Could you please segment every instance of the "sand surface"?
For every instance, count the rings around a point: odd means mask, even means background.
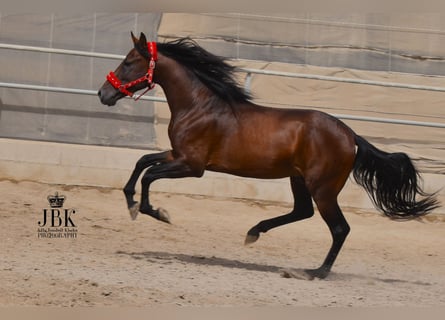
[[[0,242],[1,249],[0,270],[0,306],[151,306],[155,305],[220,306],[445,306],[445,220],[443,214],[432,215],[420,221],[396,222],[381,216],[375,211],[359,211],[348,208],[343,208],[352,231],[334,266],[332,274],[325,280],[311,281],[285,278],[280,275],[283,268],[304,268],[319,267],[326,254],[331,242],[328,230],[318,213],[311,219],[272,230],[250,246],[243,246],[245,234],[249,228],[261,220],[288,212],[291,206],[283,204],[186,196],[174,194],[154,193],[151,198],[155,205],[161,206],[170,212],[173,224],[168,225],[141,214],[132,222],[126,209],[122,193],[118,190],[42,184],[31,182],[0,181]],[[74,209],[75,213],[70,216],[77,232],[77,238],[38,238],[38,221],[43,222],[43,209],[48,208],[47,196],[57,191],[67,197],[63,209]]]

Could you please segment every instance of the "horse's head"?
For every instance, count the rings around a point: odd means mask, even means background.
[[[101,102],[106,105],[111,106],[115,105],[118,100],[126,96],[133,97],[133,93],[144,88],[151,89],[154,87],[153,78],[153,72],[157,58],[156,43],[152,42],[147,43],[145,35],[141,33],[139,40],[131,33],[134,46],[114,72],[110,72],[107,76],[107,80],[102,86],[98,92]],[[139,99],[141,95],[136,100]]]

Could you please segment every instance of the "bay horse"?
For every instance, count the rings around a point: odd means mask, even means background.
[[[113,106],[120,99],[142,89],[151,90],[156,83],[163,89],[171,112],[171,118],[168,128],[171,150],[142,156],[136,165],[129,180],[123,189],[131,216],[135,219],[138,211],[164,222],[170,222],[167,212],[160,208],[154,209],[149,200],[149,187],[155,180],[166,178],[201,177],[207,170],[254,178],[271,179],[290,177],[290,183],[295,202],[292,212],[260,222],[247,231],[245,244],[256,242],[261,234],[273,228],[311,217],[315,214],[312,199],[330,230],[332,243],[325,260],[319,268],[303,270],[307,279],[326,278],[350,230],[336,199],[352,171],[356,182],[366,190],[376,207],[386,215],[393,218],[411,218],[426,214],[439,206],[434,193],[428,195],[419,185],[418,172],[406,153],[387,153],[376,148],[338,119],[323,112],[311,110],[271,108],[257,105],[236,81],[234,75],[236,68],[228,63],[226,59],[210,53],[188,37],[164,43],[148,42],[142,32],[139,39],[131,33],[134,46],[114,72],[110,72],[98,93],[102,104]],[[138,179],[145,169],[141,182],[141,197],[140,204],[134,200],[135,188]]]

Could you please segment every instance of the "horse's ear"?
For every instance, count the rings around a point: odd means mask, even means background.
[[[139,40],[139,44],[142,46],[146,47],[147,43],[146,37],[144,33],[142,32],[141,32]]]
[[[131,32],[134,45],[135,49],[139,52],[139,54],[148,59],[149,57],[149,52],[148,52],[146,36],[142,33],[141,32],[140,37],[138,40]]]
[[[132,31],[131,30],[131,35],[133,43],[136,45],[137,44],[139,40],[135,37]]]

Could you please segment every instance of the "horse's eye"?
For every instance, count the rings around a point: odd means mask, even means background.
[[[127,59],[124,60],[124,65],[127,66],[129,66],[131,63],[132,62]]]

